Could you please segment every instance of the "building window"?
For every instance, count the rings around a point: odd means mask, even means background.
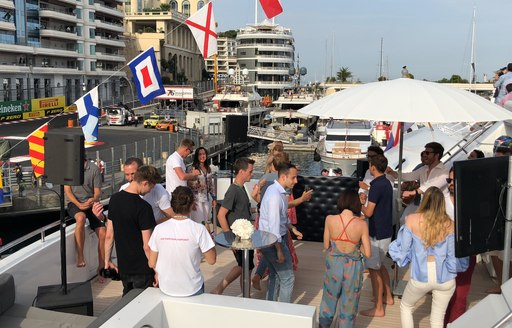
[[[95,29],[91,28],[89,30],[89,36],[91,39],[95,39],[96,35]]]
[[[175,0],[171,1],[170,0],[169,6],[170,4],[170,9],[174,11],[177,11],[178,10],[178,6],[177,1],[173,1]]]
[[[204,1],[198,1],[197,6],[197,10],[200,10],[204,5]]]
[[[79,54],[83,54],[84,52],[84,45],[82,43],[78,43],[77,46],[77,50]]]
[[[89,20],[90,22],[94,22],[95,20],[95,13],[93,12],[89,12]]]
[[[96,62],[91,62],[90,65],[90,70],[92,71],[96,71]]]
[[[190,16],[190,2],[188,0],[184,0],[186,1],[183,1],[182,6],[182,13],[187,16]]]
[[[90,45],[90,55],[95,55],[96,53],[95,45]]]

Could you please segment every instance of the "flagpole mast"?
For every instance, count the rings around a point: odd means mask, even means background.
[[[475,46],[474,48],[475,42],[475,23],[476,15],[476,11],[475,7],[473,11],[472,26],[472,32],[471,49],[470,78],[470,82],[469,80],[470,86],[470,92],[472,88],[472,85],[475,81]]]
[[[217,91],[217,83],[218,83],[217,79],[218,71],[217,54],[214,54],[214,80],[213,78],[214,84],[214,89],[216,93]]]
[[[258,10],[257,1],[259,0],[255,0],[255,18],[254,23],[256,26],[257,22],[257,18],[258,20],[257,16]]]

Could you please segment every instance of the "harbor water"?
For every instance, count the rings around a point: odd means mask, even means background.
[[[321,162],[317,162],[313,160],[313,152],[306,152],[296,151],[294,152],[286,152],[289,156],[291,163],[295,165],[299,168],[299,175],[308,176],[319,176],[323,167]],[[236,157],[245,156],[255,160],[254,171],[261,174],[264,170],[266,161],[268,154],[268,147],[267,149],[268,142],[258,142],[246,151],[240,154]]]

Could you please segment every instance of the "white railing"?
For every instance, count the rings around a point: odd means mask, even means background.
[[[295,133],[287,131],[281,131],[270,128],[264,128],[260,127],[250,126],[248,129],[247,135],[250,137],[267,140],[280,141],[284,143],[288,143],[292,142],[295,137]]]

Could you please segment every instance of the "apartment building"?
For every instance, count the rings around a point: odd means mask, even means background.
[[[100,102],[107,105],[121,98],[121,81],[126,75],[126,70],[116,72],[125,65],[126,59],[124,53],[125,45],[123,37],[123,0],[117,0],[0,0],[0,102],[58,96],[65,96],[67,104],[71,104],[89,90],[99,85]]]

